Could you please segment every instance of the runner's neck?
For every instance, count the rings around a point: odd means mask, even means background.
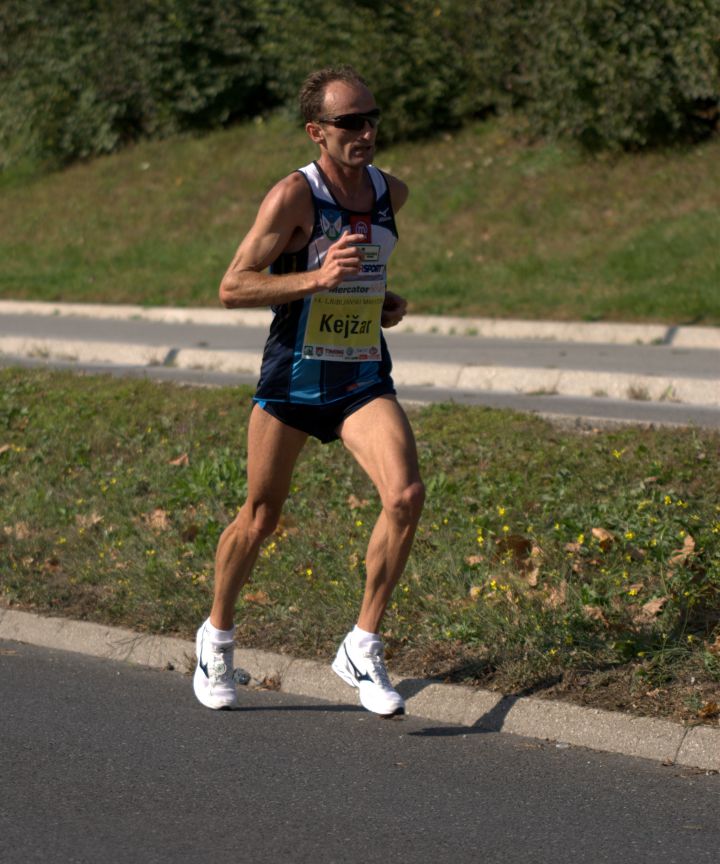
[[[374,188],[369,174],[364,166],[357,169],[343,169],[333,163],[329,166],[319,160],[316,164],[329,190],[339,205],[348,210],[362,212],[371,210],[374,202]]]

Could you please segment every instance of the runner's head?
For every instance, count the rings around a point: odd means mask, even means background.
[[[330,84],[337,81],[367,89],[367,83],[353,67],[348,65],[334,67],[328,67],[312,72],[305,80],[299,92],[299,99],[300,111],[306,124],[324,116],[326,87]]]
[[[321,161],[327,158],[338,164],[351,168],[358,168],[371,163],[375,150],[375,142],[380,113],[372,93],[364,80],[353,67],[346,66],[335,68],[326,68],[313,73],[307,78],[300,92],[300,103],[309,136],[322,149]]]

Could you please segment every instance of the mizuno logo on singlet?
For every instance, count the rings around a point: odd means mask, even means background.
[[[378,210],[378,221],[379,223],[391,221],[392,217],[389,214],[389,208],[385,208],[384,210]]]

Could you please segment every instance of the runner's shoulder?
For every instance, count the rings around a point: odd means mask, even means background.
[[[409,194],[409,189],[406,183],[393,175],[385,174],[387,181],[393,209],[396,212],[404,205],[408,198]]]
[[[260,217],[262,224],[281,224],[285,225],[292,223],[293,227],[303,227],[313,219],[313,209],[312,198],[308,184],[299,172],[294,172],[280,180],[272,187],[265,197],[260,208]]]
[[[305,179],[299,171],[294,171],[277,182],[267,194],[265,201],[285,207],[300,206],[306,205],[312,207],[312,198],[309,185]]]

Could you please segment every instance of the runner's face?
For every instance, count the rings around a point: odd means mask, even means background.
[[[344,130],[324,122],[320,127],[328,155],[339,164],[349,167],[363,167],[370,164],[374,156],[377,130],[366,123],[361,131]],[[377,108],[374,97],[368,88],[360,85],[351,85],[341,81],[330,82],[325,91],[324,108],[323,116],[329,118],[351,113],[364,113]]]

